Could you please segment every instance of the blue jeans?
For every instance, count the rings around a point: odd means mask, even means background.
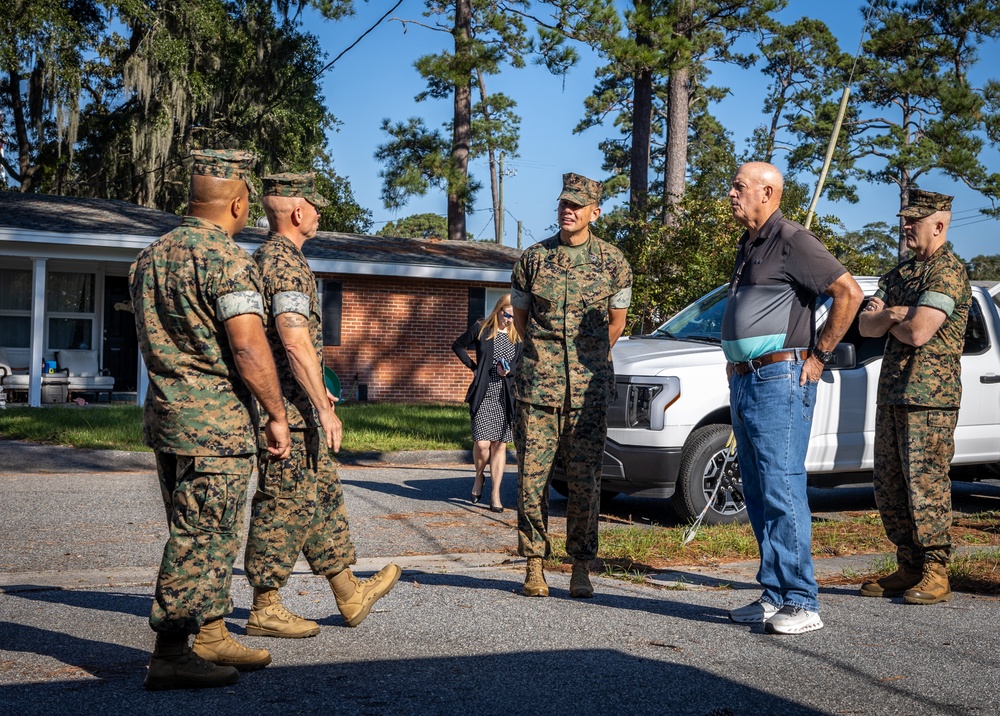
[[[817,588],[811,554],[811,513],[807,498],[805,462],[817,387],[812,381],[799,386],[802,364],[796,360],[770,364],[742,376],[734,374],[730,380],[731,413],[748,516],[760,549],[761,561],[757,578],[764,590],[761,599],[778,607],[791,605],[818,612]]]

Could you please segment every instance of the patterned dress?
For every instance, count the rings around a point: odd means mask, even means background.
[[[489,381],[486,394],[473,419],[473,440],[505,441],[512,441],[511,426],[512,416],[508,414],[508,402],[505,393],[504,379],[497,372],[496,363],[502,359],[512,365],[516,354],[516,349],[505,332],[499,331],[494,339],[494,362],[489,369]]]

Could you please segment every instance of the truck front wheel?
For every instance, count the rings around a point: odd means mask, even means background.
[[[727,446],[731,431],[731,426],[716,424],[700,428],[692,432],[684,447],[675,493],[672,499],[674,510],[683,521],[694,521],[709,504],[703,520],[704,524],[744,523],[748,521],[742,488],[742,483],[735,449],[730,451]]]

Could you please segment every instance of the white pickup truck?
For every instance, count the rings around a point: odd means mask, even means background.
[[[694,519],[712,499],[704,519],[709,524],[746,520],[738,461],[725,447],[731,431],[728,388],[720,334],[727,293],[725,285],[697,300],[649,335],[620,340],[613,349],[618,399],[609,409],[609,427],[603,466],[602,491],[606,498],[618,493],[669,498],[681,519]],[[872,480],[876,392],[885,338],[871,339],[859,335],[856,319],[820,382],[806,463],[810,484],[825,487]],[[957,430],[953,466],[988,465],[992,470],[1000,460],[1000,317],[994,297],[1000,292],[1000,283],[988,286],[974,286],[962,364],[963,395]],[[877,278],[856,277],[866,296],[875,294]],[[817,325],[822,325],[829,302],[829,298],[817,309]],[[559,492],[566,488],[557,477],[553,484]],[[977,472],[984,478],[991,471],[985,468]]]

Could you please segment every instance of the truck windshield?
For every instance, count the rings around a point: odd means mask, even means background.
[[[653,332],[654,337],[695,340],[706,340],[714,342],[721,342],[722,321],[727,299],[728,285],[723,285],[689,305]]]

